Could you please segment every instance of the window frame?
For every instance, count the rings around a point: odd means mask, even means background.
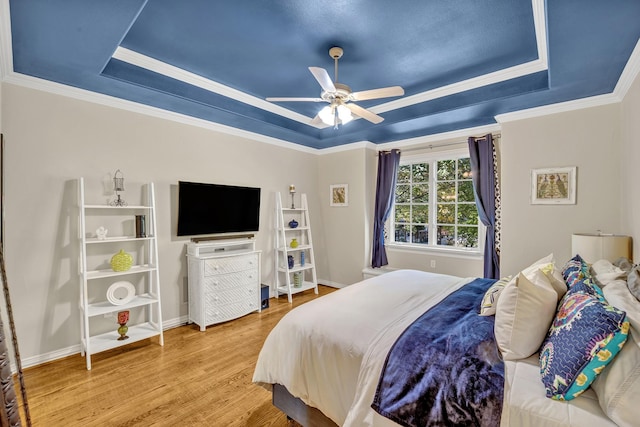
[[[391,249],[424,252],[433,252],[441,255],[445,254],[472,258],[483,257],[486,234],[486,228],[478,217],[478,248],[470,248],[451,246],[437,245],[435,239],[430,238],[428,244],[421,244],[395,241],[395,202],[385,226],[386,235],[390,238],[385,239],[385,246]],[[469,158],[470,154],[467,148],[448,150],[431,153],[425,153],[410,155],[402,155],[400,161],[400,166],[408,165],[422,162],[429,163],[429,207],[428,230],[429,236],[437,236],[437,194],[435,193],[436,185],[436,162],[446,160],[456,160],[462,158]],[[394,189],[394,201],[395,199],[395,187]]]

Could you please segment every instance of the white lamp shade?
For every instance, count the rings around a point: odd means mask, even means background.
[[[572,255],[579,254],[587,263],[593,263],[599,260],[604,259],[613,262],[622,257],[632,260],[632,254],[631,237],[619,235],[593,234],[572,234]]]
[[[335,117],[333,108],[330,105],[324,106],[318,114],[318,115],[323,122],[328,125],[334,125]]]

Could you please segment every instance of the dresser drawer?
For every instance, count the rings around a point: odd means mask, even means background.
[[[205,298],[207,307],[221,306],[244,301],[252,301],[256,300],[258,291],[256,283],[251,283],[240,287],[213,292],[205,294]]]
[[[207,307],[206,314],[206,325],[231,320],[242,316],[258,309],[258,298],[253,298],[255,299],[229,304],[210,307]]]
[[[258,254],[254,254],[250,254],[239,256],[222,257],[213,259],[208,259],[204,261],[204,277],[252,269],[255,269],[258,263]]]
[[[258,279],[256,270],[247,270],[239,272],[208,277],[204,278],[204,291],[206,294],[215,293],[226,290],[242,287],[248,284],[251,284],[257,288]]]

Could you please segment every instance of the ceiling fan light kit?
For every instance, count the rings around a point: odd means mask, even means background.
[[[311,124],[316,125],[322,123],[337,129],[339,124],[345,124],[351,121],[355,115],[375,124],[382,122],[384,118],[352,102],[405,95],[401,86],[394,86],[357,92],[352,92],[351,88],[345,84],[338,83],[338,60],[343,54],[343,49],[339,47],[332,47],[329,51],[330,57],[334,59],[334,69],[335,76],[333,82],[325,69],[318,67],[308,67],[311,73],[323,89],[320,98],[266,98],[267,101],[276,102],[296,102],[300,101],[313,102],[328,102],[329,104],[321,109],[317,115],[312,119]]]

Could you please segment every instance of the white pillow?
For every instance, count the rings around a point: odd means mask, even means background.
[[[552,286],[557,293],[558,302],[565,294],[568,290],[567,285],[562,275],[561,271],[556,268],[555,263],[549,263],[549,264],[541,266],[540,269],[546,276]]]
[[[514,281],[506,286],[498,301],[494,329],[497,344],[505,360],[516,360],[529,357],[537,351],[545,338],[551,323],[555,315],[558,298],[556,292],[543,272],[539,269],[535,269],[528,276],[521,272]]]
[[[612,362],[600,373],[591,386],[597,395],[602,410],[616,423],[621,426],[637,426],[640,419],[640,406],[637,401],[640,394],[640,302],[630,293],[625,280],[610,281],[607,286],[603,288],[603,292],[609,304],[627,313],[627,318],[631,325],[628,340]]]
[[[593,271],[596,279],[599,284],[603,287],[607,285],[612,281],[618,279],[627,273],[618,267],[613,265],[610,261],[603,259],[597,261],[590,266]]]

